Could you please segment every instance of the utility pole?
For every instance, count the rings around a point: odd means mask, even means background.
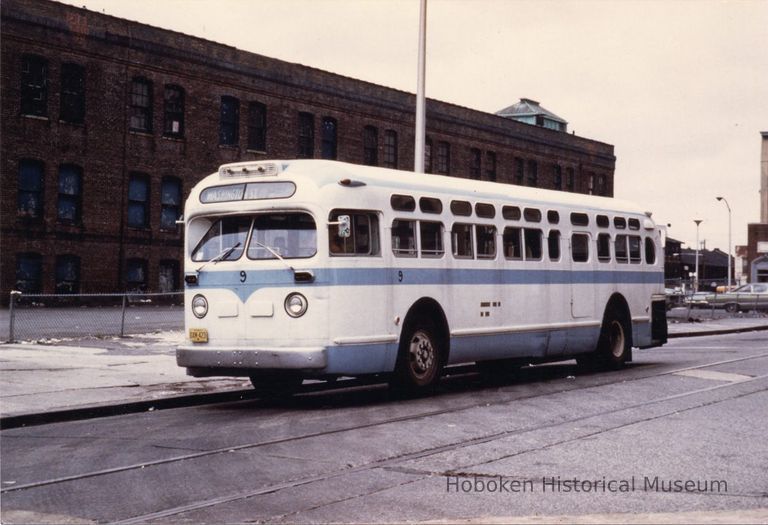
[[[425,139],[425,63],[426,37],[427,0],[420,0],[419,38],[418,61],[418,73],[416,103],[415,128],[414,169],[415,173],[424,173]]]

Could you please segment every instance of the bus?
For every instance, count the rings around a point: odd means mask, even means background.
[[[483,370],[504,370],[529,363],[572,359],[589,366],[619,368],[632,359],[632,349],[664,345],[667,335],[663,271],[663,227],[657,226],[647,211],[617,199],[321,160],[243,162],[224,165],[193,187],[184,209],[185,342],[176,349],[177,363],[192,376],[248,376],[256,389],[266,392],[301,384],[302,380],[383,375],[394,385],[416,393],[432,389],[446,366],[474,362]]]

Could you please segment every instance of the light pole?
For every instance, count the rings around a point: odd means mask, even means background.
[[[415,128],[414,165],[414,171],[417,173],[424,173],[424,167],[426,111],[425,86],[426,40],[427,12],[427,0],[421,0],[420,5],[418,56],[417,86]]]
[[[716,199],[725,203],[727,207],[728,211],[728,272],[727,287],[727,291],[730,291],[731,287],[731,254],[732,250],[731,233],[731,209],[728,202],[726,198],[719,195]]]
[[[704,221],[701,219],[694,219],[697,228],[696,233],[695,265],[694,290],[694,292],[698,292],[699,274],[699,251],[700,247],[699,238],[699,224]]]

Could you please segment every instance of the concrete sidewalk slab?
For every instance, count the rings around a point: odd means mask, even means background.
[[[0,415],[4,418],[41,413],[116,405],[155,400],[176,396],[247,389],[251,383],[241,378],[201,379],[188,377],[183,369],[176,365],[174,353],[176,344],[184,337],[180,331],[120,340],[116,338],[107,340],[91,339],[79,341],[58,341],[54,344],[5,344],[0,347]]]

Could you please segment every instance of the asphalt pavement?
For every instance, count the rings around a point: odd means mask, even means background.
[[[243,378],[191,378],[175,362],[175,347],[183,341],[183,331],[176,330],[124,337],[97,337],[47,339],[0,344],[0,428],[60,420],[75,419],[97,415],[139,411],[239,398],[250,395],[250,382]],[[689,311],[681,307],[670,312],[669,338],[711,335],[735,332],[768,329],[768,317],[747,315],[721,318],[706,310]]]
[[[58,421],[75,420],[104,415],[147,412],[173,407],[209,403],[219,400],[236,400],[252,396],[249,381],[236,378],[213,378],[201,379],[188,377],[175,363],[174,352],[183,337],[183,331],[168,331],[127,337],[78,338],[31,341],[0,345],[0,422],[5,429]],[[574,514],[505,517],[497,511],[477,519],[467,519],[467,523],[493,522],[548,523],[646,523],[650,522],[667,523],[693,522],[702,523],[768,523],[768,513],[764,511],[721,512],[714,510],[705,512],[629,514],[591,514],[581,509],[574,509]],[[748,315],[721,318],[708,311],[670,311],[669,337],[690,337],[761,330],[768,330],[768,318]],[[43,516],[5,515],[18,522],[35,522]],[[43,521],[58,522],[56,516],[47,516]]]

